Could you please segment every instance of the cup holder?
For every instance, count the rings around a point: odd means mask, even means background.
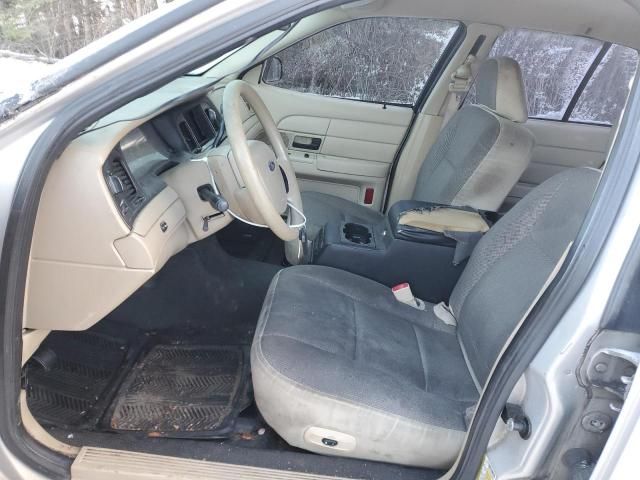
[[[345,223],[342,229],[343,234],[345,239],[353,243],[363,245],[370,245],[372,241],[372,234],[370,229],[366,226],[354,223]]]

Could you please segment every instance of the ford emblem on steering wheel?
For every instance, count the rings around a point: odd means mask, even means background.
[[[270,160],[268,164],[268,167],[271,172],[273,172],[275,170],[276,166],[276,164],[274,160]]]

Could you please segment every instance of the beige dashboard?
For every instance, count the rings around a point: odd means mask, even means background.
[[[54,163],[45,183],[35,224],[28,275],[23,327],[30,330],[83,330],[89,328],[109,313],[163,267],[167,260],[191,243],[214,233],[231,222],[229,214],[219,212],[199,198],[196,187],[211,182],[211,170],[205,157],[184,162],[162,174],[166,186],[145,205],[130,226],[123,220],[105,180],[102,167],[107,157],[125,135],[152,117],[148,116],[131,121],[120,121],[83,134],[74,140]]]

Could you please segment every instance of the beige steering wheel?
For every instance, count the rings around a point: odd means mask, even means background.
[[[286,146],[271,115],[258,94],[250,84],[241,80],[233,80],[224,88],[223,111],[228,138],[235,161],[251,199],[266,224],[278,237],[287,242],[292,242],[286,247],[291,248],[295,241],[295,250],[300,254],[299,236],[300,228],[296,226],[303,222],[301,197],[295,173],[290,163]],[[251,107],[260,121],[273,149],[269,148],[265,143],[253,140],[248,140],[243,125],[243,100]],[[292,206],[286,222],[282,217],[288,206]],[[286,176],[286,184],[282,173]]]

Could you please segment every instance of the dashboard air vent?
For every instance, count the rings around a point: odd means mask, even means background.
[[[220,127],[220,120],[219,115],[213,107],[206,103],[200,103],[187,109],[182,112],[181,119],[178,123],[178,128],[183,139],[189,151],[195,153],[202,151],[202,148],[215,139]]]
[[[195,135],[192,128],[186,120],[179,122],[178,127],[181,135],[189,151],[194,152],[199,151],[200,146]]]
[[[112,167],[111,171],[110,180],[118,182],[121,186],[122,196],[126,198],[133,199],[136,193],[136,189],[130,176],[129,175],[122,162],[122,159],[116,158],[112,163]]]
[[[131,227],[136,216],[143,206],[145,202],[145,197],[142,191],[138,187],[122,156],[120,149],[116,148],[109,156],[103,167],[103,174],[109,190],[125,222]]]

